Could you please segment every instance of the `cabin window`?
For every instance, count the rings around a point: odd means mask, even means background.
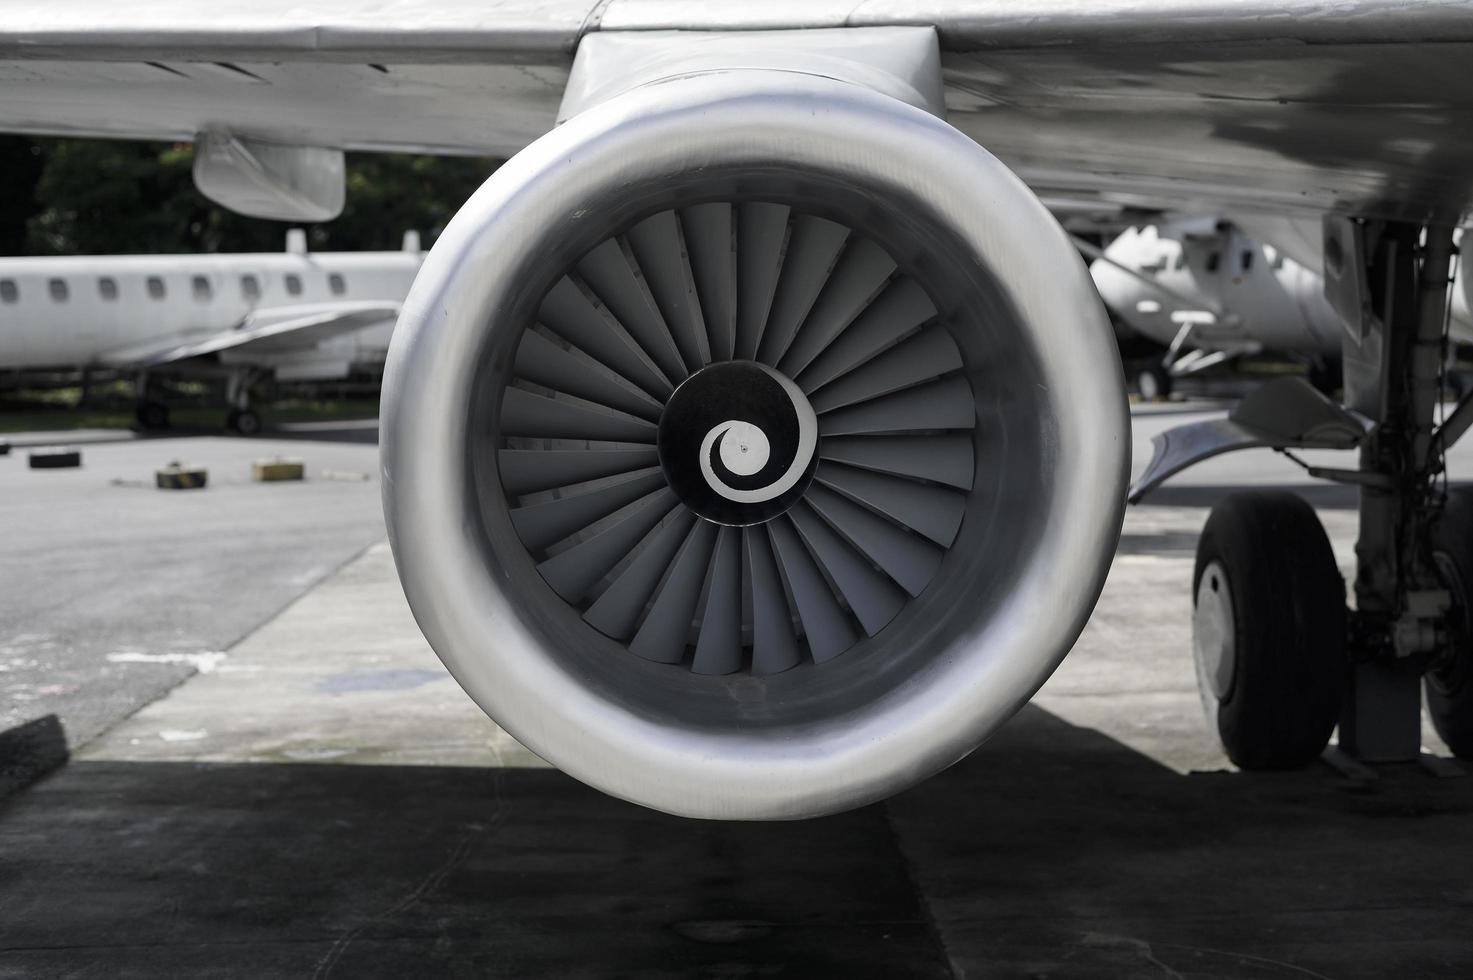
[[[195,299],[201,301],[207,301],[211,298],[212,290],[208,279],[204,276],[192,276],[191,283],[192,294]]]
[[[1254,253],[1251,251],[1244,251],[1241,256],[1242,270],[1246,272],[1250,271],[1252,267]]]
[[[346,288],[344,277],[340,274],[336,273],[331,273],[328,278],[329,288],[333,295],[341,295],[345,292]]]
[[[247,274],[241,277],[241,288],[244,298],[251,301],[258,300],[261,295],[261,289],[259,281],[256,276]]]
[[[285,286],[289,295],[294,296],[299,296],[302,292],[302,282],[299,276],[295,274],[287,274],[284,278]]]
[[[17,284],[12,280],[8,279],[4,279],[0,281],[0,301],[7,303],[14,303],[18,301],[19,295]]]
[[[1205,265],[1206,271],[1210,273],[1217,273],[1220,263],[1220,255],[1216,252],[1212,252],[1207,257]]]
[[[100,277],[98,281],[98,287],[99,295],[103,300],[112,301],[117,299],[119,290],[116,280],[110,277]]]
[[[157,300],[162,300],[166,294],[165,282],[159,277],[152,276],[147,278],[146,283],[147,292],[150,298]]]
[[[61,302],[67,301],[69,297],[69,289],[65,280],[57,278],[48,280],[48,289],[51,297],[54,301]]]

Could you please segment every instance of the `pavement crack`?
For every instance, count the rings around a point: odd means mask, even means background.
[[[498,769],[492,772],[494,789],[495,807],[489,819],[469,827],[457,842],[448,858],[420,881],[418,885],[397,902],[362,921],[339,936],[314,969],[313,980],[326,980],[345,952],[364,932],[377,923],[403,913],[437,888],[457,868],[463,863],[476,839],[499,822],[504,811],[502,770]]]

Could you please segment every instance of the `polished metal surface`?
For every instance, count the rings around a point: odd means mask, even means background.
[[[1087,275],[1062,231],[1028,190],[995,159],[932,115],[855,86],[791,73],[734,72],[687,77],[628,93],[574,119],[509,162],[466,204],[427,258],[395,336],[385,380],[382,444],[385,502],[396,561],[419,624],[458,680],[486,711],[535,752],[607,792],[673,813],[719,818],[794,818],[854,807],[896,791],[964,756],[1025,702],[1069,650],[1094,605],[1119,534],[1128,451],[1125,405],[1113,338]],[[965,518],[933,581],[887,624],[836,659],[767,675],[701,675],[637,657],[590,626],[548,585],[516,532],[504,497],[484,492],[499,474],[486,468],[503,409],[497,395],[513,372],[515,350],[553,281],[599,243],[647,215],[709,201],[756,199],[798,205],[879,241],[931,296],[967,366],[962,376],[976,396],[972,485]]]
[[[342,150],[266,142],[216,130],[197,135],[192,175],[196,186],[205,196],[228,209],[253,217],[296,222],[330,221],[341,213],[345,198],[345,162]]]
[[[940,55],[936,32],[928,26],[823,29],[802,31],[704,32],[686,30],[670,31],[598,32],[582,39],[558,116],[559,122],[623,92],[663,79],[708,70],[755,69],[794,71],[855,83],[945,117],[945,98],[939,65]]]

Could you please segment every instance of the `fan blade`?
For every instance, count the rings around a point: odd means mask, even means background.
[[[807,505],[804,501],[788,512],[814,556],[843,594],[851,610],[869,635],[875,635],[894,618],[906,602],[904,592],[889,578],[879,572]]]
[[[702,674],[730,674],[742,668],[741,624],[742,605],[741,554],[741,533],[735,527],[722,527],[719,532],[709,571],[710,584],[692,664],[692,672]]]
[[[669,574],[629,646],[631,651],[649,660],[665,663],[677,663],[682,659],[716,538],[717,525],[699,519],[689,535]]]
[[[579,603],[592,587],[630,553],[652,528],[672,511],[678,501],[668,488],[663,488],[639,500],[621,519],[607,528],[538,565],[538,570],[551,587],[569,603]]]
[[[847,229],[835,223],[809,215],[800,215],[792,220],[788,246],[757,359],[768,365],[776,365],[782,358],[827,280],[831,269],[848,235]]]
[[[511,510],[510,516],[518,535],[529,550],[539,551],[578,532],[656,489],[665,486],[665,477],[659,468],[651,468],[630,474],[607,486]]]
[[[824,439],[820,444],[821,458],[872,470],[941,483],[965,490],[971,489],[975,475],[972,436],[958,434],[954,435],[922,436],[837,437]]]
[[[519,377],[537,384],[653,421],[658,421],[662,405],[636,389],[628,386],[596,361],[563,348],[536,331],[528,330],[524,334],[516,355],[515,372]]]
[[[709,362],[708,342],[699,304],[683,250],[679,223],[674,212],[666,211],[649,217],[632,228],[627,235],[631,250],[665,322],[669,327],[688,371],[693,373]]]
[[[505,437],[558,438],[655,444],[658,428],[649,422],[615,411],[535,394],[519,388],[507,387],[501,409],[500,430]]]
[[[633,635],[640,616],[664,573],[674,559],[680,546],[688,536],[695,518],[693,513],[682,508],[673,520],[658,530],[583,616],[588,623],[605,634],[620,640],[626,640]]]
[[[718,202],[690,207],[682,212],[681,217],[693,276],[707,333],[711,360],[716,361],[731,360],[735,339],[735,258],[732,245],[732,209],[730,204]]]
[[[813,486],[805,499],[850,542],[913,596],[918,596],[934,578],[945,552],[925,538],[907,531],[863,507],[822,486]]]
[[[896,267],[893,259],[879,246],[867,240],[852,238],[781,362],[780,369],[790,377],[796,376],[848,326],[885,286]]]
[[[922,288],[911,279],[896,279],[850,324],[842,334],[809,364],[796,380],[805,393],[814,391],[857,366],[898,341],[936,315],[935,307]]]
[[[788,518],[780,517],[767,525],[777,557],[793,595],[813,659],[817,663],[823,663],[846,651],[857,642],[858,637],[842,607],[824,579],[815,562]]]
[[[781,265],[790,209],[785,205],[762,203],[745,203],[738,206],[737,218],[738,234],[738,286],[735,357],[741,359],[755,359],[771,306]]]
[[[822,461],[815,477],[826,485],[903,525],[917,531],[943,547],[949,547],[955,538],[966,507],[965,495],[948,488],[906,480]]]
[[[810,396],[810,401],[815,411],[821,413],[903,389],[963,367],[960,353],[948,330],[938,325],[924,330],[829,384]]]
[[[617,240],[605,241],[588,253],[577,265],[578,273],[590,289],[634,338],[668,378],[678,383],[688,375],[678,349],[654,302],[638,279],[623,248]]]
[[[507,492],[515,496],[567,486],[658,464],[657,452],[653,447],[644,449],[616,450],[499,450],[498,466],[502,482]]]
[[[974,428],[976,411],[970,386],[965,377],[953,377],[830,412],[819,416],[820,433],[825,437],[844,435],[946,429]]]
[[[646,392],[663,401],[674,387],[638,344],[608,312],[595,306],[571,279],[565,276],[557,282],[543,299],[539,312],[539,320],[560,337],[607,366]]]
[[[758,676],[778,673],[797,664],[801,657],[768,530],[760,525],[742,529],[747,570],[752,592],[753,638],[752,673]]]

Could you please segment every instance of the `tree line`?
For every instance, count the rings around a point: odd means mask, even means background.
[[[404,230],[418,230],[428,246],[454,213],[495,168],[497,160],[402,154],[348,154],[345,211],[333,221],[316,224],[293,224],[243,217],[204,199],[192,182],[193,145],[0,135],[0,171],[8,192],[0,197],[0,255],[49,255],[280,251],[287,227],[306,227],[312,250],[398,249]]]

